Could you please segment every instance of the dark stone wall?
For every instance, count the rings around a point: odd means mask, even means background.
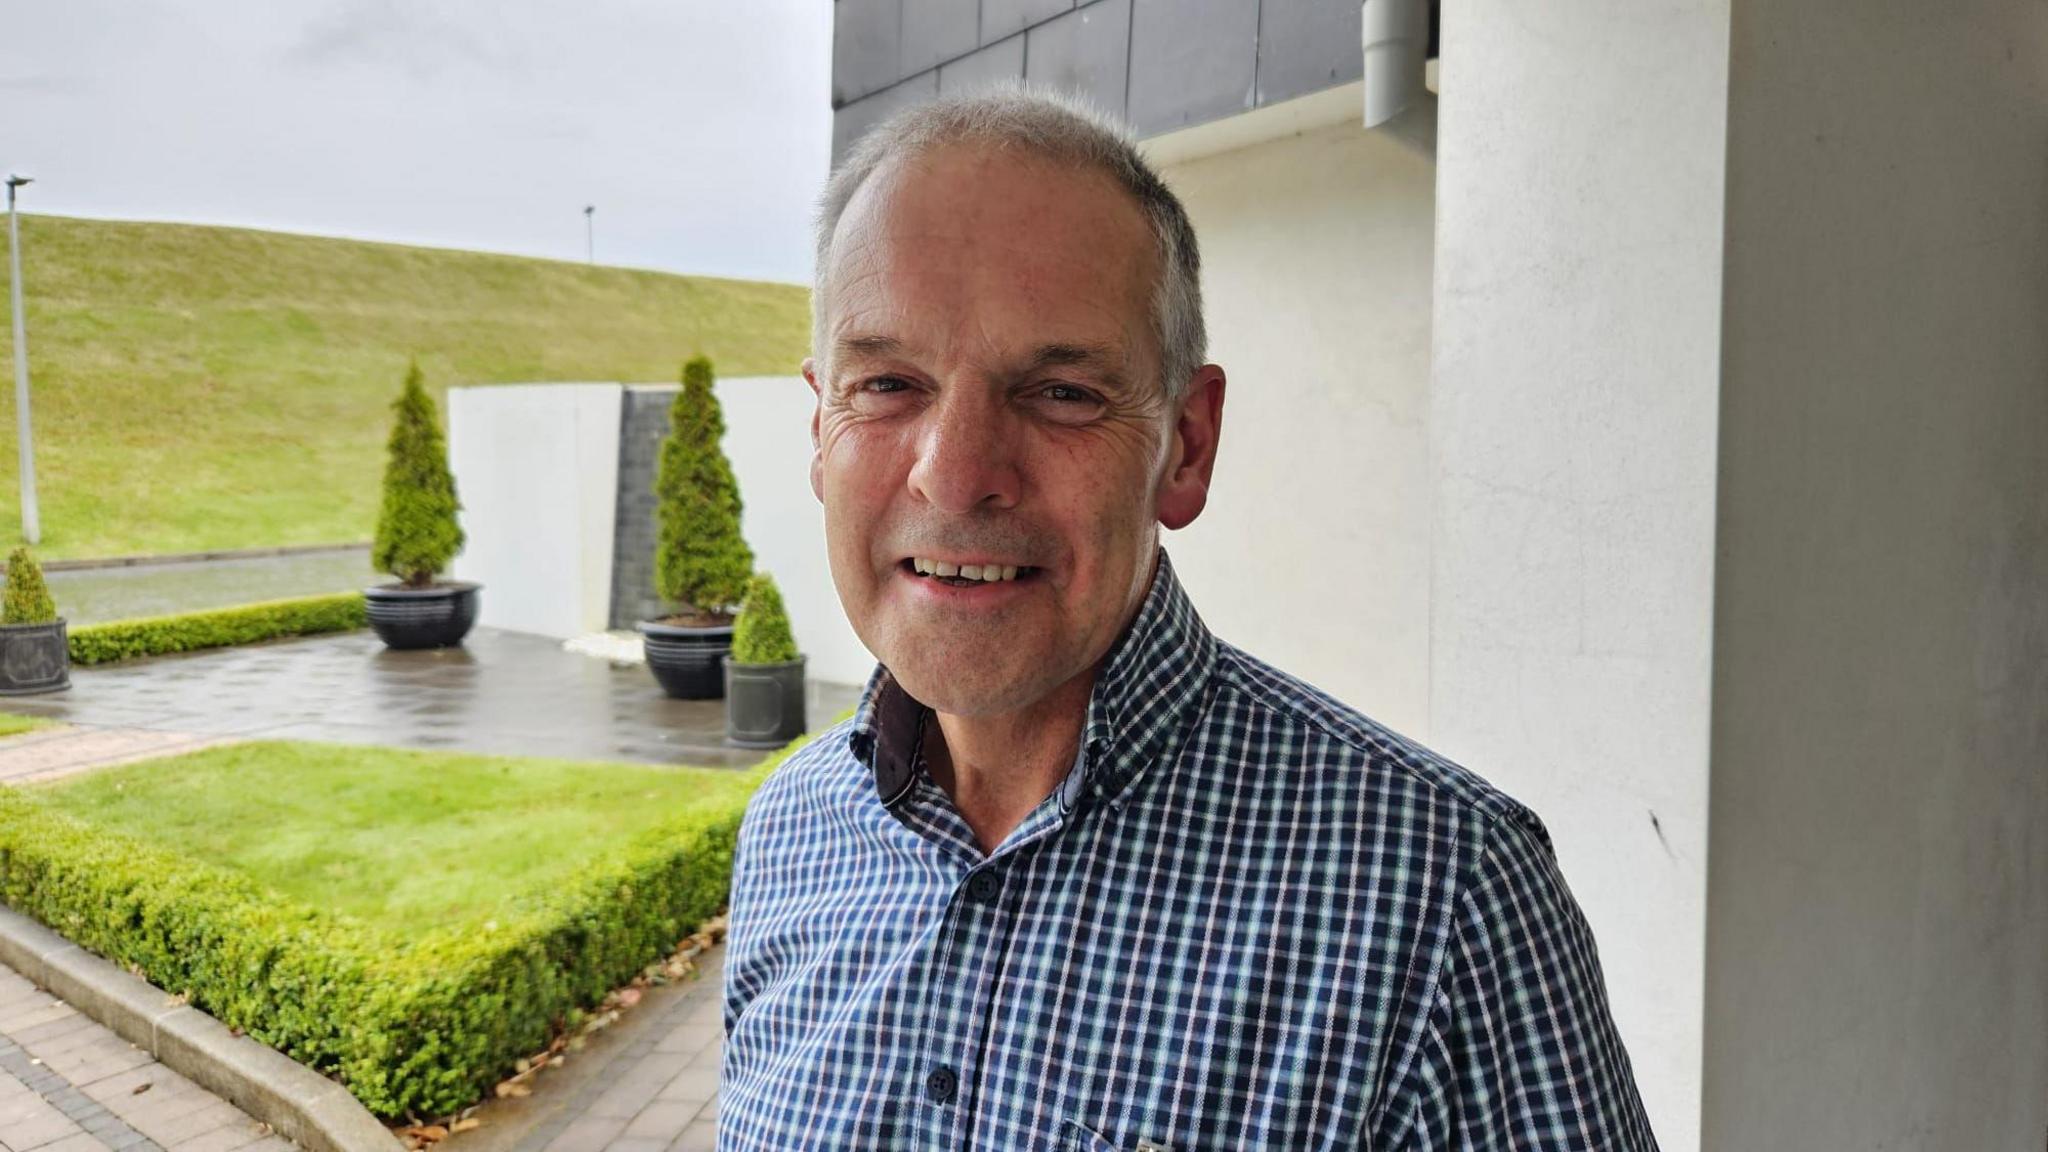
[[[669,406],[678,390],[676,386],[628,386],[622,399],[612,583],[610,628],[631,630],[637,622],[663,615],[670,609],[654,593],[655,505],[653,490],[660,443],[667,430]]]

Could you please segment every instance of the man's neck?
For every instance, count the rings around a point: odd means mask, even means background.
[[[951,798],[975,834],[984,855],[990,852],[1065,780],[1074,763],[1094,681],[1093,671],[1076,678],[1025,710],[989,716],[957,716],[933,711],[937,723],[926,728],[924,749],[934,780]]]

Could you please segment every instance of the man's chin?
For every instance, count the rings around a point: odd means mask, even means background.
[[[897,683],[913,698],[940,713],[969,718],[1000,715],[1028,707],[1048,691],[1039,677],[1022,674],[1006,674],[1002,670],[960,662],[912,660],[888,666]]]

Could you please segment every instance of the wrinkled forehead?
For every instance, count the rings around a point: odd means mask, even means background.
[[[1094,328],[1096,336],[1114,332],[1127,342],[1149,346],[1151,299],[1159,262],[1151,228],[1135,201],[1105,172],[1026,153],[969,145],[953,145],[883,164],[860,186],[839,218],[817,274],[820,355],[850,330],[892,325],[923,329],[925,337],[942,338],[942,330],[1011,325]],[[1082,332],[1059,332],[1062,338],[1079,338]]]

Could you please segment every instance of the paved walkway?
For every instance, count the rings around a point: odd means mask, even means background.
[[[221,742],[221,738],[194,733],[140,728],[106,728],[60,725],[0,739],[0,784],[32,783],[132,761],[191,751]]]
[[[480,627],[458,648],[402,652],[386,649],[369,630],[135,661],[113,666],[72,668],[70,690],[44,695],[7,698],[0,710],[36,715],[77,725],[168,733],[184,738],[283,738],[571,758],[740,767],[758,763],[763,753],[725,747],[723,701],[676,701],[665,696],[645,666],[619,664],[564,650],[557,640]],[[808,695],[809,719],[820,727],[857,700],[858,688],[812,683]]]
[[[63,615],[73,625],[247,604],[256,601],[355,590],[391,579],[372,571],[367,546],[269,556],[48,571],[45,579]]]
[[[697,977],[649,991],[643,1001],[559,1068],[544,1071],[533,1079],[531,1097],[493,1102],[479,1112],[483,1125],[435,1146],[437,1152],[710,1152],[715,1142],[717,1106],[715,1097],[722,1045],[722,967],[723,945],[702,954]]]
[[[0,965],[0,1150],[7,1152],[293,1152],[297,1147],[217,1096],[171,1070],[6,967]]]

